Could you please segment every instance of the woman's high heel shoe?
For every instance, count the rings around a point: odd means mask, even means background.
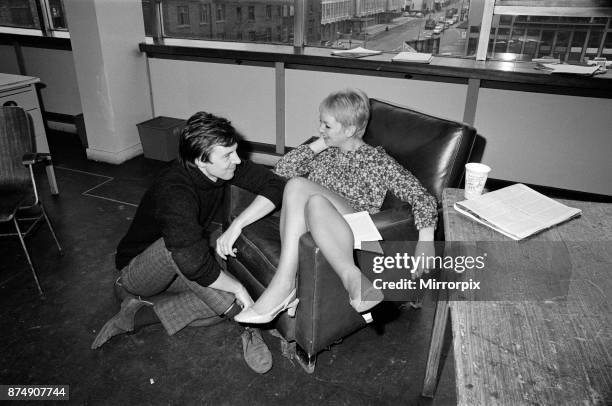
[[[283,311],[287,310],[290,317],[294,317],[299,299],[296,298],[296,290],[293,289],[289,296],[283,300],[280,304],[273,308],[268,313],[262,314],[257,313],[251,306],[234,317],[234,320],[241,323],[260,324],[269,323]]]

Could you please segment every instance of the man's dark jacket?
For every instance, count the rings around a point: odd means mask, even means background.
[[[116,268],[121,269],[156,240],[163,237],[166,246],[179,268],[186,277],[204,286],[208,286],[218,278],[220,272],[219,267],[210,251],[206,230],[221,208],[225,191],[233,184],[268,198],[277,208],[281,205],[284,181],[263,166],[244,160],[236,168],[234,176],[231,180],[226,181],[219,179],[214,183],[195,166],[186,168],[176,162],[162,172],[145,194],[138,208],[128,232],[118,245],[116,256]]]

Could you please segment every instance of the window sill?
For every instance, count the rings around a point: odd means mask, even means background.
[[[369,75],[388,77],[458,83],[466,83],[471,79],[480,79],[480,87],[512,90],[606,98],[612,98],[612,71],[592,77],[557,75],[534,69],[535,63],[528,62],[481,61],[449,57],[434,57],[430,64],[396,63],[390,60],[396,53],[385,53],[375,56],[355,59],[332,56],[330,48],[306,47],[302,50],[286,45],[282,45],[172,39],[165,39],[164,44],[140,43],[140,50],[152,58],[202,60],[221,63],[249,64],[273,66],[277,62],[284,63],[286,69],[318,70]]]

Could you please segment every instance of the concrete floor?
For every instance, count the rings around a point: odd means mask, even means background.
[[[404,309],[393,320],[366,327],[319,355],[315,374],[306,374],[297,363],[282,356],[278,339],[268,334],[263,335],[274,357],[274,368],[264,376],[253,373],[243,361],[240,338],[241,328],[230,321],[211,327],[187,328],[170,338],[159,325],[148,327],[132,335],[116,336],[99,350],[91,350],[90,345],[98,330],[119,308],[112,292],[115,247],[127,229],[143,192],[164,163],[139,157],[118,166],[87,161],[77,139],[68,134],[49,134],[60,191],[60,197],[50,197],[44,171],[37,174],[43,199],[65,252],[65,256],[59,256],[46,226],[39,228],[27,241],[46,296],[45,300],[40,299],[16,238],[1,239],[0,251],[0,384],[70,385],[70,404],[139,405],[144,404],[278,405],[455,405],[452,355],[448,357],[442,372],[436,398],[432,400],[420,397],[434,309],[431,299],[427,298],[422,310]]]

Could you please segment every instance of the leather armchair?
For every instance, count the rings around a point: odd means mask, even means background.
[[[444,188],[459,186],[476,137],[476,130],[466,124],[440,118],[371,98],[371,117],[363,139],[369,144],[384,147],[387,153],[412,172],[440,202]],[[347,293],[308,232],[300,238],[297,293],[300,300],[295,318],[290,318],[285,311],[276,320],[273,325],[287,340],[296,342],[298,359],[307,372],[313,372],[317,353],[343,337],[368,324],[350,305]],[[280,254],[279,213],[277,212],[244,229],[235,246],[238,250],[236,258],[230,258],[227,263],[228,271],[234,275],[243,283],[254,298],[259,297],[274,275]],[[419,238],[409,206],[388,193],[380,213],[371,216],[385,240],[400,240],[415,241]],[[252,201],[254,195],[233,186],[226,197],[226,211],[224,221],[226,225]],[[443,236],[440,220],[436,236]],[[362,253],[356,250],[356,257],[358,264]]]

